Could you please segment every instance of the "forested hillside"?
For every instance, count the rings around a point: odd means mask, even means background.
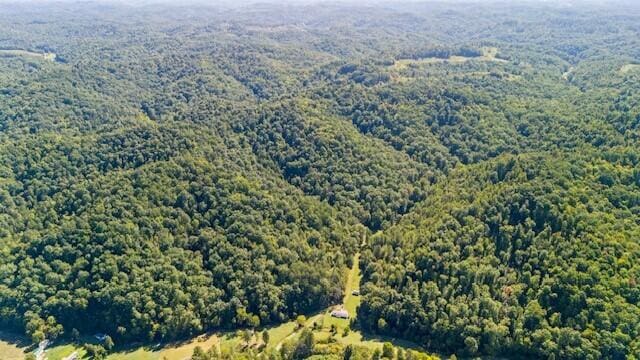
[[[638,333],[640,289],[638,285],[640,246],[637,241],[640,231],[637,219],[640,208],[638,156],[631,150],[617,148],[603,153],[597,153],[592,149],[582,149],[580,155],[565,154],[507,156],[491,162],[456,171],[396,226],[373,238],[370,249],[362,258],[366,297],[360,309],[362,325],[383,332],[398,333],[444,351],[456,349],[464,355],[489,354],[517,354],[548,358],[623,358],[631,352],[639,351]]]
[[[0,329],[27,334],[33,341],[105,333],[120,343],[167,341],[196,335],[210,330],[258,328],[286,321],[339,303],[355,254],[360,253],[362,303],[352,326],[369,333],[409,340],[444,355],[580,359],[640,359],[640,27],[640,6],[629,2],[606,4],[392,2],[373,4],[146,4],[73,2],[41,3],[0,3]]]

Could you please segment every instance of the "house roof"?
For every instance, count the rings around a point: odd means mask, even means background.
[[[338,310],[333,310],[331,313],[331,315],[336,316],[344,316],[348,317],[348,311],[344,309],[336,309]]]

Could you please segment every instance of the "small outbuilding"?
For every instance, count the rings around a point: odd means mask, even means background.
[[[334,317],[344,319],[349,319],[349,314],[347,310],[343,309],[336,309],[331,312],[331,316]]]

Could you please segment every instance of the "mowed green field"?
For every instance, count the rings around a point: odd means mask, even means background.
[[[158,360],[162,359],[173,360],[182,360],[191,356],[195,347],[199,346],[204,349],[208,349],[220,342],[219,336],[214,335],[203,335],[183,342],[168,344],[166,346],[155,349],[147,347],[139,347],[120,350],[108,355],[106,360]],[[47,360],[63,360],[77,351],[80,359],[84,359],[86,353],[80,344],[68,344],[63,344],[55,345],[46,350],[46,354]]]
[[[239,335],[234,332],[222,334],[210,334],[202,335],[186,341],[169,344],[165,344],[157,348],[141,347],[120,350],[108,355],[106,360],[183,360],[188,358],[193,354],[193,350],[197,347],[207,350],[214,346],[227,347],[236,347],[242,341]],[[83,360],[86,353],[80,344],[67,344],[52,345],[46,352],[47,360],[63,360],[75,352],[78,352],[79,358]],[[269,348],[275,347],[279,343],[296,332],[296,322],[292,321],[267,329],[270,336]],[[14,359],[24,359],[24,353],[20,353],[20,356]],[[260,332],[255,335],[260,336]]]
[[[71,344],[67,344],[63,345],[60,345],[52,347],[49,349],[47,349],[45,353],[48,360],[62,360],[66,358],[75,352],[78,352],[79,358],[83,358],[86,353],[83,348],[79,348],[75,345]]]

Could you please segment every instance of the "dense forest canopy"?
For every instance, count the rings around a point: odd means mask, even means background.
[[[363,238],[367,239],[360,258],[362,302],[355,325],[368,332],[408,339],[443,354],[569,359],[639,359],[640,349],[640,6],[633,3],[513,3],[487,2],[330,3],[192,5],[102,2],[0,3],[0,328],[28,334],[34,340],[104,332],[121,342],[170,340],[216,329],[257,328],[325,308],[341,298],[347,272]]]

